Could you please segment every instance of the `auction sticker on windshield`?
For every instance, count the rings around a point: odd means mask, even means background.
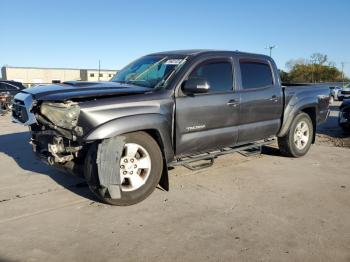
[[[181,59],[171,59],[167,60],[164,64],[169,65],[178,65],[180,64],[185,60]]]

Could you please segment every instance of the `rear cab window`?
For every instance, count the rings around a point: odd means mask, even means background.
[[[268,87],[273,85],[274,83],[271,67],[270,66],[267,62],[263,61],[251,61],[243,59],[239,61],[240,66],[242,86],[243,90],[252,89],[263,88]]]

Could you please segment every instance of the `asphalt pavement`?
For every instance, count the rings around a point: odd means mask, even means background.
[[[28,143],[28,133],[26,128],[11,123],[9,117],[0,117],[0,261],[211,261],[350,261],[350,149],[337,146],[331,143],[323,143],[322,138],[329,135],[323,133],[307,156],[297,159],[282,157],[275,147],[265,147],[262,156],[246,157],[239,154],[228,155],[218,158],[213,167],[194,172],[181,167],[170,170],[170,193],[158,189],[147,199],[141,203],[130,207],[116,207],[99,203],[90,192],[83,180],[64,174],[45,165],[35,159]]]

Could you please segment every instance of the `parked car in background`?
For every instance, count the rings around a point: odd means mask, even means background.
[[[168,190],[168,166],[187,165],[191,161],[210,160],[209,165],[219,155],[245,148],[252,148],[272,141],[277,137],[280,151],[283,155],[291,157],[300,157],[306,154],[315,140],[316,126],[327,119],[329,112],[330,87],[322,86],[294,85],[282,86],[276,64],[269,56],[225,51],[189,50],[158,53],[142,57],[121,70],[110,82],[89,82],[73,81],[54,85],[29,88],[16,95],[12,112],[14,121],[30,126],[32,150],[45,162],[77,174],[84,175],[91,190],[102,200],[112,205],[130,205],[141,201],[151,194],[158,184]]]
[[[14,81],[0,81],[0,92],[6,92],[8,93],[12,96],[14,96],[18,93],[25,88],[22,83]]]
[[[350,83],[349,83],[345,85],[344,85],[341,90],[338,94],[338,99],[339,101],[343,101],[345,99],[350,99]]]
[[[350,100],[345,100],[340,107],[339,120],[339,124],[341,128],[342,128],[344,132],[350,132]]]
[[[11,110],[11,105],[12,99],[10,94],[6,92],[0,92],[0,114],[4,114],[9,111]]]
[[[12,106],[12,101],[15,95],[25,88],[22,84],[22,83],[14,81],[0,81],[0,106],[2,110],[10,110]]]
[[[330,86],[331,97],[330,98],[330,103],[332,103],[337,100],[338,100],[338,96],[340,93],[342,88],[338,86]]]

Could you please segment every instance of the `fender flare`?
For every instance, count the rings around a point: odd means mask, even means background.
[[[155,114],[145,114],[129,116],[116,119],[110,121],[99,126],[91,131],[82,139],[86,142],[90,142],[115,137],[115,136],[127,133],[140,131],[155,130],[159,135],[162,143],[160,146],[163,151],[166,162],[168,163],[173,160],[174,156],[174,150],[173,150],[171,134],[172,130],[172,126],[170,122],[163,115],[159,114]]]
[[[318,105],[317,100],[316,102],[314,98],[309,97],[299,100],[298,100],[296,104],[289,104],[286,106],[284,111],[282,124],[280,130],[277,135],[278,137],[282,137],[287,134],[290,128],[293,121],[297,114],[307,108],[314,108],[316,112],[316,116],[317,115],[318,109]],[[314,134],[317,131],[315,130]],[[316,119],[313,121],[317,121]]]

